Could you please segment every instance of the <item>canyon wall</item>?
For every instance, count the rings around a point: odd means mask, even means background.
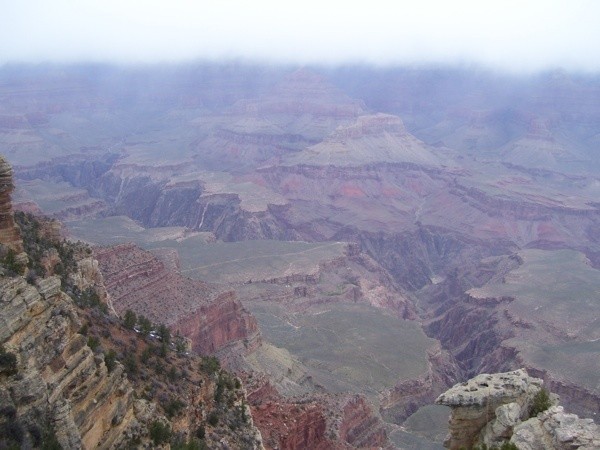
[[[11,278],[3,277],[0,281],[0,296],[2,312],[2,322],[0,341],[6,350],[17,355],[17,376],[9,377],[2,375],[2,407],[13,412],[23,426],[23,441],[36,446],[36,437],[45,431],[43,426],[53,428],[59,443],[65,448],[118,448],[142,432],[142,426],[135,417],[132,390],[120,364],[109,372],[102,356],[96,355],[87,344],[87,339],[78,332],[82,325],[69,297],[60,290],[60,279],[53,277],[41,280],[34,287],[19,277]]]
[[[390,448],[384,424],[363,396],[346,394],[340,395],[314,394],[301,397],[284,397],[278,394],[267,379],[263,376],[245,380],[248,392],[248,398],[255,424],[262,432],[264,445],[267,450],[300,450],[304,449],[339,450],[349,450],[355,448]]]
[[[99,263],[111,304],[119,315],[123,315],[127,309],[146,317],[152,322],[169,326],[173,333],[177,332],[192,340],[192,349],[202,355],[218,354],[225,360],[246,354],[254,350],[261,343],[260,334],[255,318],[245,310],[233,292],[196,280],[186,278],[170,270],[155,255],[131,244],[123,244],[117,246],[94,249],[94,255]]]

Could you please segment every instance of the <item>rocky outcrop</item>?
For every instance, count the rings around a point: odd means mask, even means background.
[[[11,278],[1,277],[0,282],[0,304],[2,323],[0,341],[6,350],[17,356],[17,375],[8,377],[0,376],[0,400],[2,408],[10,408],[21,427],[27,430],[21,437],[23,445],[34,445],[46,428],[52,428],[59,443],[65,448],[115,448],[121,446],[132,436],[139,432],[140,425],[133,412],[134,400],[131,387],[120,364],[109,372],[101,355],[95,355],[86,343],[87,339],[76,331],[82,326],[71,299],[60,290],[60,281],[57,276],[40,280],[36,286],[31,286],[21,277]]]
[[[495,446],[507,441],[514,443],[519,449],[526,450],[540,449],[556,450],[580,448],[590,449],[597,448],[600,443],[600,430],[591,419],[579,419],[575,414],[565,414],[562,407],[556,405],[559,398],[551,393],[547,402],[555,404],[535,417],[529,417],[534,407],[539,405],[543,382],[541,379],[530,377],[524,369],[511,372],[494,374],[482,374],[466,382],[458,384],[437,398],[436,403],[451,407],[452,411],[449,423],[449,435],[444,444],[449,449],[471,448],[475,445],[484,444],[488,446]]]
[[[457,449],[463,447],[470,448],[481,440],[481,433],[492,421],[496,420],[500,423],[516,422],[524,418],[533,400],[534,395],[541,389],[542,380],[529,377],[524,370],[492,375],[482,374],[464,383],[458,384],[438,397],[436,403],[452,407],[452,413],[449,424],[449,436],[445,444],[449,449]],[[507,403],[512,406],[506,408]],[[496,410],[500,408],[497,416]]]
[[[19,229],[15,223],[13,217],[13,210],[10,195],[14,189],[12,171],[11,167],[2,155],[0,155],[0,242],[17,254],[16,259],[22,263],[26,263],[27,258],[23,251],[23,244],[20,235]]]
[[[562,406],[554,406],[537,416],[515,426],[511,440],[520,450],[561,450],[580,449],[590,450],[600,448],[600,429],[592,419],[581,419],[577,415],[565,413]]]
[[[260,335],[256,321],[241,305],[234,293],[200,281],[188,279],[168,269],[163,262],[154,255],[131,244],[125,244],[117,246],[95,249],[94,254],[98,260],[110,301],[118,314],[122,315],[128,309],[146,317],[154,323],[167,325],[173,330],[192,340],[192,348],[200,354],[205,355],[219,353],[226,361],[230,357],[239,356],[249,353],[260,344]]]

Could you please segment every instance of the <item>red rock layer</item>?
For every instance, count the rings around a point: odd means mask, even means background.
[[[178,332],[192,340],[192,349],[201,354],[211,354],[235,348],[236,352],[250,352],[260,344],[260,337],[256,320],[245,310],[232,292],[226,292],[201,281],[189,279],[169,270],[165,265],[151,253],[143,250],[132,244],[125,244],[112,247],[95,249],[95,257],[98,261],[105,280],[105,285],[113,306],[118,313],[122,314],[129,309],[140,315],[144,315],[154,323],[167,324],[174,332]]]
[[[192,339],[192,349],[200,354],[213,354],[241,342],[245,353],[255,350],[260,343],[258,327],[255,319],[244,309],[232,290],[218,295],[213,301],[206,305],[202,305],[192,314],[179,318],[173,326],[174,330],[179,332],[183,335]]]
[[[251,380],[243,380],[248,390],[247,398],[251,406],[253,421],[262,433],[264,449],[295,450],[305,449],[326,450],[341,450],[357,448],[384,448],[389,445],[386,431],[380,418],[375,413],[362,395],[317,395],[305,398],[287,398],[279,395],[266,378]]]

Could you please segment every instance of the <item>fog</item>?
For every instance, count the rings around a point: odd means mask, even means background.
[[[364,63],[383,65],[410,64],[471,64],[517,72],[528,72],[558,67],[595,73],[600,70],[600,2],[592,0],[497,1],[465,0],[443,1],[423,0],[406,2],[373,0],[366,2],[308,0],[295,2],[256,0],[251,2],[224,0],[216,2],[185,0],[100,0],[0,0],[0,63],[80,62],[148,63],[224,59],[242,59],[263,62],[323,64]]]

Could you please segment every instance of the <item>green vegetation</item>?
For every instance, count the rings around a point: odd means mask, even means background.
[[[496,446],[489,447],[485,444],[483,444],[473,447],[473,450],[519,450],[517,446],[514,444],[507,441],[503,443],[502,443],[500,447]]]
[[[160,445],[169,442],[171,435],[171,430],[170,426],[159,421],[155,421],[151,423],[149,429],[149,433],[151,438],[155,445]]]
[[[81,292],[77,286],[72,286],[69,293],[75,302],[75,304],[81,308],[94,308],[98,309],[105,314],[108,314],[108,306],[100,300],[100,298],[97,292],[94,288],[90,287],[87,288],[82,291]]]
[[[138,367],[136,359],[134,354],[128,353],[124,360],[123,361],[126,371],[129,376],[135,377],[135,376],[138,372]]]
[[[95,352],[98,348],[100,344],[100,343],[99,339],[95,336],[89,336],[87,341],[87,345],[91,348],[91,350]]]
[[[0,417],[4,416],[4,420],[0,424],[0,448],[15,449],[20,449],[25,436],[25,432],[21,424],[16,417],[16,410],[12,407],[4,407],[0,412]]]
[[[138,315],[138,324],[140,333],[144,336],[146,336],[153,330],[153,326],[150,320],[141,314],[139,317]]]
[[[215,411],[214,411],[210,413],[207,420],[210,425],[214,427],[218,425],[219,421],[219,416],[217,412]]]
[[[187,442],[182,442],[178,441],[171,443],[171,450],[208,450],[208,447],[206,443],[203,439],[192,438]]]
[[[116,366],[116,353],[114,349],[110,349],[107,353],[104,354],[104,361],[107,368],[108,372],[112,372]]]
[[[89,256],[91,252],[89,246],[80,242],[74,243],[60,238],[57,232],[52,230],[56,228],[53,220],[47,219],[40,220],[31,214],[20,212],[15,212],[14,216],[16,224],[20,227],[24,249],[29,258],[28,264],[29,272],[26,279],[30,283],[34,283],[38,277],[42,277],[53,274],[60,276],[63,290],[72,297],[79,308],[93,308],[98,309],[105,314],[109,314],[107,305],[101,301],[97,291],[91,287],[81,290],[75,285],[70,275],[77,272],[77,261]],[[14,267],[14,252],[10,249],[4,259],[8,258],[7,264]],[[48,273],[47,267],[50,267],[50,273]]]
[[[175,347],[177,354],[181,354],[185,353],[187,348],[186,343],[184,339],[181,335],[177,334],[175,337]]]
[[[9,275],[18,275],[23,273],[25,267],[16,260],[16,255],[15,251],[11,248],[3,248],[4,256],[0,260],[0,264],[4,266],[8,271]]]
[[[200,369],[209,374],[213,374],[219,371],[220,369],[220,363],[218,359],[214,356],[207,356],[202,358],[201,366]]]
[[[542,412],[546,411],[551,405],[549,393],[545,388],[541,388],[535,395],[531,406],[529,411],[530,417],[535,417]]]
[[[44,431],[43,435],[43,439],[41,445],[42,450],[62,450],[62,447],[58,441],[53,427],[49,425]]]
[[[427,370],[427,349],[435,342],[426,336],[416,323],[391,316],[380,309],[365,305],[333,304],[313,308],[310,314],[298,313],[294,315],[277,303],[263,300],[244,304],[256,318],[265,339],[277,347],[287,349],[294,358],[301,361],[311,370],[313,378],[327,389],[336,392],[358,392],[375,396],[382,390],[393,386],[399,381],[418,377]]]
[[[171,340],[171,336],[169,328],[165,325],[161,323],[158,327],[157,333],[158,337],[162,340],[163,344],[167,345],[170,344]]]
[[[128,329],[134,329],[135,326],[137,322],[137,318],[136,314],[132,311],[128,309],[125,313],[124,316],[123,320],[124,326]]]
[[[17,358],[15,354],[6,351],[3,346],[0,346],[0,373],[4,373],[8,375],[13,375],[18,372],[17,363]]]
[[[16,409],[11,406],[0,408],[0,449],[17,450],[23,448],[31,448],[32,443],[34,448],[39,448],[43,450],[63,450],[56,437],[54,429],[50,423],[43,425],[43,419],[39,424],[35,423],[31,423],[26,426],[18,419]],[[28,433],[31,438],[31,444],[27,444],[26,436]]]
[[[177,415],[182,411],[185,406],[184,402],[180,400],[175,398],[171,398],[167,404],[164,407],[165,412],[168,418],[170,419]]]

